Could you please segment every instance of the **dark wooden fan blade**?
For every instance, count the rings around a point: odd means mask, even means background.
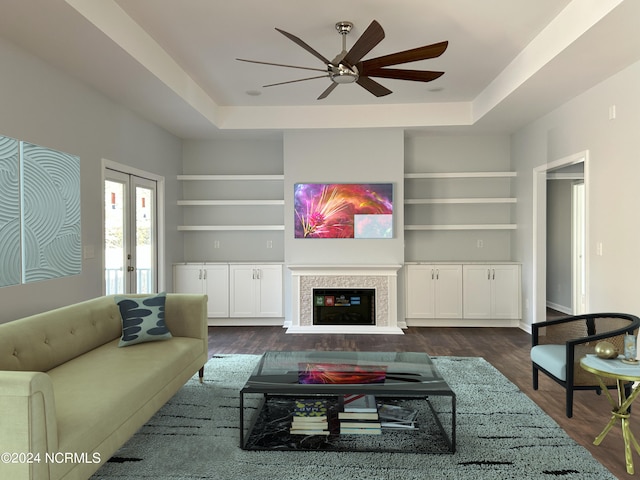
[[[389,69],[385,68],[383,69],[379,69],[367,71],[367,76],[394,79],[406,80],[424,82],[428,82],[436,79],[443,75],[445,72],[396,69]]]
[[[352,47],[342,61],[351,66],[356,64],[379,43],[384,39],[385,35],[384,31],[380,25],[375,19],[369,26]]]
[[[364,88],[377,97],[382,97],[393,92],[377,82],[373,80],[368,77],[360,76],[357,81],[357,83]]]
[[[263,85],[264,88],[269,87],[287,84],[305,81],[315,79],[322,78],[326,78],[330,76],[328,75],[324,75],[320,76],[310,77],[306,78],[288,81],[275,83],[266,85]]]
[[[328,71],[326,69],[314,68],[306,67],[275,63],[260,61],[250,60],[246,59],[236,58],[236,60],[244,62],[259,64],[275,66],[300,69],[324,72]]]
[[[332,82],[327,89],[325,89],[322,93],[317,99],[318,100],[320,100],[326,98],[338,85],[339,84],[335,83]]]
[[[439,57],[446,49],[449,43],[445,41],[439,43],[416,48],[363,61],[357,65],[358,70],[363,74],[368,75],[366,72],[388,66],[396,65]]]
[[[304,49],[326,64],[330,64],[330,61],[302,40],[294,35],[291,34],[280,29],[276,28],[276,30],[285,36]]]

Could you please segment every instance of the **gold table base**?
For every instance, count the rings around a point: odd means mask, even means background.
[[[622,432],[624,441],[626,469],[629,474],[634,474],[634,469],[631,446],[632,444],[636,451],[640,456],[640,446],[634,436],[630,429],[629,420],[630,415],[629,408],[640,392],[640,387],[634,388],[631,394],[627,398],[624,386],[629,381],[617,378],[618,401],[614,400],[605,384],[600,376],[596,375],[601,386],[613,409],[611,419],[601,433],[595,439],[593,443],[596,446],[600,444],[617,421],[619,419],[621,423]]]

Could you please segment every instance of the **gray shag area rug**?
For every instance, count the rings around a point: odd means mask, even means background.
[[[570,437],[530,399],[496,369],[480,357],[434,357],[434,362],[457,396],[457,451],[453,454],[275,451],[247,451],[239,448],[239,391],[261,357],[254,355],[226,355],[210,358],[205,368],[205,383],[200,385],[196,375],[94,475],[91,479],[218,480],[271,479],[286,480],[326,479],[337,480],[488,479],[616,479],[613,475]],[[255,409],[244,415],[251,417]]]

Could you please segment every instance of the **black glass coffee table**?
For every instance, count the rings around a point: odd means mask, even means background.
[[[240,393],[240,447],[249,450],[315,450],[338,451],[378,451],[424,453],[454,453],[456,448],[456,396],[427,354],[418,352],[355,352],[321,351],[280,352],[270,351],[264,354]],[[378,406],[385,405],[416,413],[416,421],[408,428],[382,428],[377,434],[342,434],[338,417],[344,406],[345,395],[373,395]],[[291,424],[297,404],[302,401],[322,401],[328,418],[325,434],[291,434]],[[245,408],[255,410],[253,417],[245,423]]]

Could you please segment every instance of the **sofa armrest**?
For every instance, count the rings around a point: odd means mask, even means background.
[[[0,478],[48,478],[48,467],[45,457],[46,453],[58,452],[58,436],[55,403],[52,383],[47,373],[26,371],[0,371],[0,452],[36,456],[40,461],[26,462],[19,458],[17,462],[0,462]]]
[[[166,299],[166,323],[173,336],[178,336],[196,338],[205,340],[205,345],[208,339],[207,320],[207,296],[200,294],[174,294],[168,293]]]

